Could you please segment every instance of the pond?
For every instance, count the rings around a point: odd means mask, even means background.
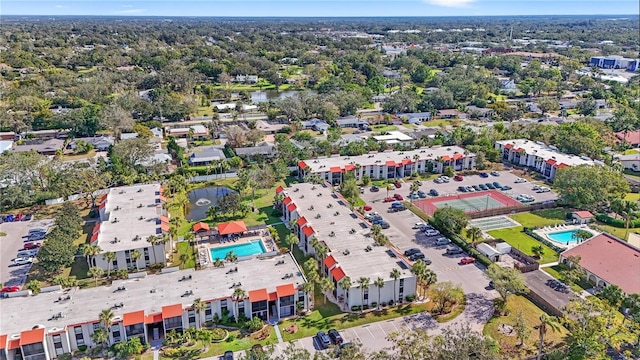
[[[217,205],[218,199],[236,191],[234,191],[228,187],[220,186],[214,186],[212,187],[207,187],[194,190],[190,192],[187,196],[190,202],[187,212],[186,219],[188,221],[198,221],[207,218],[207,211],[209,207]]]
[[[281,100],[288,97],[291,97],[301,92],[300,91],[294,90],[279,91],[271,90],[266,90],[262,91],[254,91],[250,92],[251,96],[251,103],[263,103],[271,101],[276,101]],[[316,91],[312,90],[307,90],[307,92],[310,96],[316,94]]]

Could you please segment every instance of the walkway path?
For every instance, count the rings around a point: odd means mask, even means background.
[[[543,264],[540,265],[540,268],[552,267],[553,266],[559,265],[559,262],[555,261],[557,262],[554,262]]]
[[[273,325],[276,335],[277,338],[279,343],[282,343],[283,341],[282,336],[280,332],[279,328],[276,321],[275,323],[274,321]]]

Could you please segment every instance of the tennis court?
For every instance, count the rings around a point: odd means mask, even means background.
[[[522,225],[507,216],[498,216],[496,217],[482,218],[469,221],[470,226],[474,226],[479,228],[483,231],[487,231],[506,228],[510,228],[520,226]]]
[[[466,213],[481,211],[510,206],[517,206],[522,204],[500,192],[495,191],[486,191],[478,193],[466,193],[455,195],[422,200],[413,203],[422,209],[427,215],[432,216],[438,208],[449,206],[462,210]]]

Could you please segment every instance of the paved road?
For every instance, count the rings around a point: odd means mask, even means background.
[[[24,244],[22,236],[27,235],[29,229],[36,228],[49,228],[54,220],[30,220],[32,221],[9,222],[0,224],[0,231],[4,232],[8,235],[0,238],[0,280],[4,286],[22,286],[30,269],[31,265],[11,266],[11,260],[15,258],[18,250],[22,248]]]

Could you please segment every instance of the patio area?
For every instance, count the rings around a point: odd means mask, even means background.
[[[591,237],[599,235],[599,231],[593,229],[585,224],[557,224],[550,226],[545,226],[541,228],[533,230],[533,232],[556,245],[565,249],[569,249],[574,247],[580,243],[580,240],[573,236],[574,233],[580,230],[586,231],[592,234]],[[559,238],[558,234],[564,235]]]

